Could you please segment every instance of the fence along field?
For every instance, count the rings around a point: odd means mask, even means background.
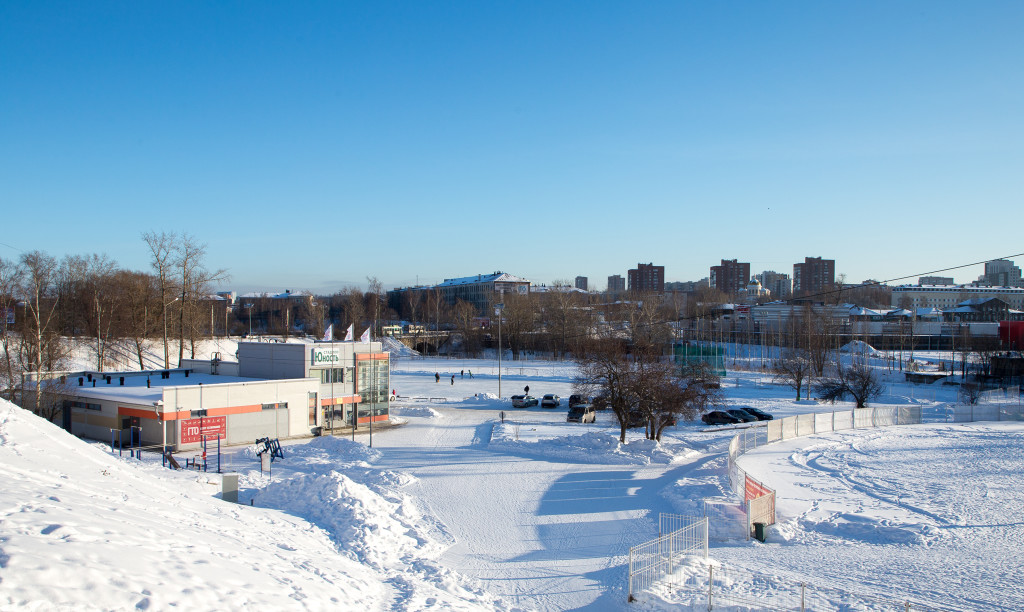
[[[954,609],[949,607],[939,608],[907,600],[898,600],[815,585],[797,578],[787,579],[724,566],[709,559],[706,551],[703,563],[692,563],[686,558],[695,556],[693,547],[686,547],[661,534],[657,539],[631,548],[629,570],[629,600],[633,601],[644,591],[673,590],[677,599],[680,592],[689,592],[691,604],[702,598],[710,611],[716,605],[734,605],[765,609],[823,610],[837,609],[834,602],[843,602],[844,609],[913,610],[929,611]],[[767,426],[744,429],[730,440],[728,459],[730,483],[734,492],[746,499],[743,505],[707,500],[703,517],[679,517],[692,526],[702,520],[706,547],[708,534],[737,537],[736,521],[745,513],[746,535],[749,539],[754,523],[774,524],[775,491],[751,477],[737,464],[737,458],[748,450],[783,440],[829,432],[917,424],[922,423],[922,411],[920,406],[900,406],[856,409],[847,411],[805,414],[767,422]],[[947,419],[956,422],[1024,420],[1024,408],[1021,404],[951,405]],[[667,522],[664,514],[659,517],[660,533],[678,525]],[[1013,399],[1006,393],[1000,392],[984,399]]]

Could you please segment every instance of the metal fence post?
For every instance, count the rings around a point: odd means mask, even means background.
[[[628,602],[634,602],[633,591],[633,567],[634,553],[633,548],[630,548],[629,559],[628,574],[629,572],[629,585]]]
[[[709,522],[707,517],[705,515],[704,520],[704,557],[705,561],[708,557],[708,550],[709,546],[708,542],[709,538]]]
[[[806,583],[801,583],[801,595],[800,612],[804,612],[805,608],[805,597]]]
[[[713,566],[709,566],[708,595],[708,609],[709,611],[713,609]]]

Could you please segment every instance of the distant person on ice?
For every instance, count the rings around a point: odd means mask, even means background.
[[[473,375],[470,369],[468,372],[471,379],[473,378]]]
[[[524,388],[524,393],[528,394],[529,392],[529,385],[526,385]]]
[[[451,385],[454,385],[455,376],[456,375],[452,374],[451,379]]]
[[[460,371],[460,377],[463,378],[465,377],[465,370],[461,370],[463,371]]]
[[[435,372],[435,382],[438,383],[439,383],[440,377],[439,373]]]

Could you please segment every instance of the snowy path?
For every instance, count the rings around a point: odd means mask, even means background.
[[[486,445],[493,424],[488,411],[436,408],[443,416],[433,419],[410,417],[408,425],[375,436],[374,446],[384,453],[376,466],[411,473],[419,479],[408,491],[442,520],[456,542],[440,560],[450,568],[480,580],[490,592],[518,605],[542,610],[601,609],[625,607],[625,562],[629,547],[656,536],[656,525],[649,517],[670,509],[658,492],[682,476],[688,466],[613,466],[541,460],[489,450]],[[551,413],[515,412],[517,419],[550,419]]]

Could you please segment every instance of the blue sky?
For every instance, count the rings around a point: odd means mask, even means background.
[[[143,231],[185,231],[208,244],[209,266],[230,269],[233,287],[331,292],[375,275],[388,287],[503,270],[539,283],[585,275],[596,288],[642,261],[666,266],[666,280],[699,280],[724,257],[787,273],[807,255],[831,258],[850,281],[893,278],[1024,251],[1020,230],[1024,176],[1024,3],[1018,2],[589,2],[284,3],[250,2],[5,2],[0,5],[0,198],[3,214],[0,258],[39,248],[53,255],[105,253],[126,268],[148,269]],[[980,266],[952,274],[963,283],[981,274]]]

